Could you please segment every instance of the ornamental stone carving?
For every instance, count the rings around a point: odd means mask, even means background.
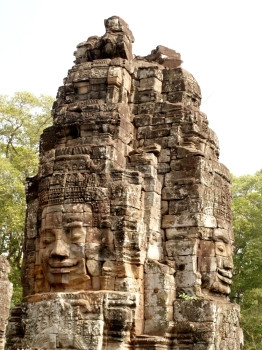
[[[200,111],[201,91],[194,77],[181,67],[181,58],[177,52],[160,45],[147,56],[141,57],[132,55],[133,34],[121,18],[114,16],[105,21],[106,33],[103,37],[93,36],[78,45],[75,54],[75,63],[59,90],[52,111],[54,125],[44,131],[40,143],[40,164],[37,176],[28,180],[27,193],[28,207],[24,247],[23,280],[24,300],[14,309],[10,319],[8,341],[9,348],[63,349],[175,349],[211,350],[226,349],[238,350],[242,348],[242,334],[239,325],[239,307],[228,300],[232,278],[232,249],[233,239],[231,209],[231,181],[228,169],[218,162],[219,148],[215,133],[209,128],[206,115]]]

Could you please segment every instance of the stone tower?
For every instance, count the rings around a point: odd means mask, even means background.
[[[241,349],[242,335],[239,325],[239,307],[228,301],[232,276],[232,248],[231,187],[229,171],[218,160],[218,142],[215,134],[208,126],[206,115],[200,111],[201,94],[199,86],[193,76],[181,67],[180,54],[160,45],[146,57],[135,57],[132,53],[133,34],[121,18],[114,16],[105,20],[106,34],[101,37],[93,36],[78,45],[75,54],[75,64],[59,89],[52,111],[54,125],[44,131],[40,143],[40,163],[38,175],[28,181],[27,200],[28,204],[23,267],[24,302],[15,309],[10,320],[8,344],[10,348],[118,350],[116,349],[150,349],[196,350]]]

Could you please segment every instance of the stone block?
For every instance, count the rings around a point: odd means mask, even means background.
[[[162,86],[162,82],[158,79],[154,77],[148,77],[150,78],[145,78],[140,80],[139,91],[149,90],[153,90],[158,92],[161,93]]]
[[[162,321],[172,321],[173,317],[173,306],[165,306],[167,305],[161,306],[153,306],[146,305],[145,310],[145,320],[149,320],[152,319],[156,320],[159,317],[160,320],[162,315]]]
[[[180,291],[182,291],[190,295],[195,295],[198,288],[201,282],[198,275],[193,270],[189,270],[190,266],[188,266],[188,268],[189,269],[180,271],[179,268],[185,268],[186,264],[182,264],[181,263],[182,267],[178,266],[175,279],[177,288]]]
[[[161,69],[160,69],[156,66],[157,67],[152,67],[153,66],[149,67],[143,68],[138,69],[137,74],[138,79],[145,79],[149,78],[154,77],[161,81],[162,81],[163,77],[163,73],[162,73]]]
[[[197,256],[195,255],[185,255],[187,256],[182,255],[178,255],[176,258],[176,263],[177,273],[179,270],[182,274],[183,270],[185,274],[187,271],[196,273],[197,271]]]
[[[143,173],[144,177],[147,178],[152,178],[152,179],[156,178],[157,174],[157,171],[155,167],[151,165],[139,165],[141,164],[135,165],[131,164],[130,167],[130,169],[134,168],[136,170],[142,173]]]
[[[156,318],[152,319],[145,320],[144,333],[148,335],[161,336],[163,336],[165,333],[164,329],[168,329],[169,325],[169,321],[167,320],[162,319],[160,315],[158,314],[157,313]]]
[[[153,137],[154,138],[153,142],[158,144],[164,149],[168,147],[169,138],[171,137],[167,136],[160,136],[160,135],[157,130],[153,130],[155,131],[152,134],[152,138],[146,138],[144,140],[144,146],[147,147],[151,146],[152,144],[152,139]],[[166,133],[168,134],[167,130]]]
[[[152,119],[151,125],[154,125],[167,124],[166,118],[161,115],[155,115],[157,116],[153,116]]]
[[[174,303],[174,320],[178,322],[189,322],[187,321],[194,322],[214,322],[216,315],[217,311],[217,307],[216,302],[204,300],[176,300]]]
[[[131,277],[120,278],[116,277],[115,280],[115,290],[117,291],[126,292],[139,293],[143,293],[144,289],[142,281],[139,279],[129,278]]]
[[[160,289],[156,287],[157,288],[151,289],[145,289],[144,294],[144,300],[145,306],[157,306],[161,307],[168,306],[172,306],[175,299],[175,289]]]
[[[169,172],[170,171],[170,167],[169,163],[158,163],[158,174],[165,174]]]
[[[209,228],[213,228],[217,227],[217,222],[214,216],[198,213],[200,214],[181,213],[183,214],[177,215],[164,215],[163,217],[162,224],[162,228],[184,227],[197,226]]]
[[[174,288],[175,284],[174,276],[172,275],[165,275],[149,274],[145,276],[145,290],[154,290],[155,288],[160,289],[170,289]]]
[[[162,246],[155,244],[149,243],[148,246],[147,258],[150,259],[158,261],[162,260],[163,256],[163,250]]]
[[[154,139],[157,137],[164,137],[169,136],[170,132],[170,130],[168,126],[164,126],[161,125],[157,126],[142,126],[138,128],[137,135],[137,139],[144,139],[142,138],[149,139]]]
[[[215,244],[213,240],[201,240],[199,246],[199,255],[204,258],[205,257],[214,257],[215,255]]]
[[[165,243],[165,246],[167,251],[167,255],[170,256],[176,257],[181,256],[189,256],[196,255],[198,247],[198,240],[193,239],[191,240],[183,239],[182,241],[177,239],[178,240],[170,240]]]
[[[123,71],[121,67],[111,67],[113,66],[109,67],[108,71],[105,72],[108,73],[107,78],[107,84],[110,85],[115,85],[120,86],[123,80]]]
[[[164,274],[173,275],[175,271],[174,269],[165,264],[155,261],[149,261],[151,260],[147,261],[144,267],[144,270],[146,274],[159,274],[163,275]]]
[[[162,186],[160,181],[157,179],[145,178],[144,181],[143,187],[145,192],[154,192],[160,195],[161,193]]]
[[[142,279],[143,277],[143,267],[142,265],[132,264],[124,262],[112,261],[108,261],[103,264],[103,271],[107,271],[105,272],[113,276],[122,277],[129,277],[135,279]]]
[[[148,114],[144,114],[140,115],[140,114],[134,117],[134,123],[137,128],[139,127],[148,126],[152,124],[151,121],[152,123],[152,115]]]
[[[161,203],[161,215],[163,215],[168,214],[169,206],[169,202],[167,201],[162,200]]]
[[[115,194],[113,200],[112,198],[111,204],[115,206],[130,206],[134,208],[139,209],[141,208],[141,185],[129,184],[130,185],[125,187],[123,186],[119,187],[119,191]]]
[[[130,162],[137,164],[151,165],[156,166],[157,164],[157,160],[156,156],[152,153],[141,153],[137,154],[134,154],[129,156],[130,160]]]
[[[159,92],[152,90],[145,90],[141,91],[137,91],[137,95],[136,93],[134,102],[139,103],[139,104],[142,103],[155,102],[155,103],[160,101],[162,100],[162,96]]]
[[[151,114],[155,111],[156,107],[154,102],[148,102],[144,103],[140,103],[138,106],[137,114],[139,115],[144,114]],[[145,123],[144,125],[146,125]]]
[[[159,158],[159,162],[162,163],[160,162],[166,163],[170,163],[170,149],[164,149],[162,150],[161,150]]]
[[[188,190],[184,186],[179,188],[178,186],[174,186],[170,187],[164,187],[162,190],[162,199],[165,200],[178,200],[186,198],[188,195]]]
[[[157,209],[158,207],[160,210],[161,196],[155,192],[145,192],[144,199],[144,203],[146,208],[147,206],[149,209],[153,208]]]

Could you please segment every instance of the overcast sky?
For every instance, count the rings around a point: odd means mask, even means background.
[[[165,0],[161,1],[151,0],[29,0],[0,0],[0,22],[1,44],[0,67],[0,94],[12,94],[16,91],[27,91],[37,94],[44,93],[55,97],[58,87],[63,84],[63,79],[73,64],[73,53],[77,44],[92,35],[103,35],[105,31],[104,26],[104,19],[114,15],[120,16],[127,22],[135,37],[133,53],[137,55],[145,55],[160,44],[176,50],[181,54],[184,68],[194,75],[200,85],[203,95],[201,110],[207,114],[211,128],[217,133],[220,143],[220,159],[234,175],[252,174],[262,168],[261,146],[262,118],[261,106],[262,84],[262,23],[261,0]]]

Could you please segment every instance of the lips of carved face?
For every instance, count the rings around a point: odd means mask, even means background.
[[[220,280],[225,283],[229,285],[233,284],[232,283],[232,272],[228,270],[218,268],[217,271],[217,275]]]

